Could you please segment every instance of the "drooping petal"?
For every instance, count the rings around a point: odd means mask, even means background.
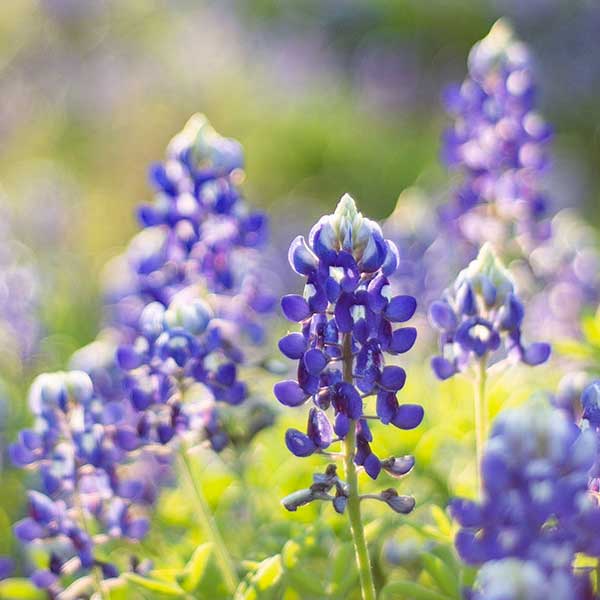
[[[286,406],[294,407],[302,404],[307,400],[308,396],[295,380],[285,380],[274,385],[274,393],[279,402]]]

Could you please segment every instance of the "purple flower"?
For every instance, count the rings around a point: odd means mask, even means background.
[[[469,56],[469,75],[462,84],[449,87],[445,93],[445,106],[455,120],[444,136],[442,154],[446,164],[463,172],[463,182],[452,201],[442,209],[442,218],[457,225],[461,232],[477,244],[493,236],[501,235],[498,241],[519,234],[526,234],[533,239],[543,239],[548,232],[547,225],[541,221],[547,210],[547,200],[540,184],[540,175],[548,164],[546,148],[552,131],[535,110],[535,87],[528,50],[525,45],[515,39],[508,23],[501,19],[493,27],[488,35],[473,47]]]
[[[384,238],[378,225],[362,216],[349,196],[345,195],[340,201],[334,214],[322,217],[312,229],[307,239],[299,235],[290,245],[289,262],[293,269],[306,279],[304,294],[284,296],[281,303],[283,312],[288,321],[300,323],[300,332],[290,332],[279,341],[279,348],[285,356],[297,362],[296,378],[276,383],[273,391],[280,403],[291,408],[311,403],[306,433],[291,428],[286,434],[286,445],[293,454],[302,457],[325,451],[331,444],[344,440],[351,434],[356,441],[353,461],[375,480],[383,469],[396,476],[407,473],[413,465],[403,468],[402,461],[394,468],[394,459],[380,460],[371,449],[372,435],[367,419],[393,425],[401,429],[411,429],[419,425],[424,415],[420,405],[402,403],[397,396],[407,380],[403,367],[386,363],[387,356],[401,355],[411,349],[416,340],[416,329],[396,324],[408,322],[416,311],[416,300],[411,296],[390,294],[389,278],[398,267],[398,255],[394,244]],[[337,499],[336,510],[341,509],[346,500]],[[409,503],[403,505],[408,513]],[[302,503],[310,502],[302,496]]]
[[[439,330],[440,354],[432,359],[431,365],[437,377],[443,380],[467,369],[476,361],[483,360],[486,366],[491,358],[503,353],[532,366],[541,364],[548,360],[551,347],[545,343],[523,344],[521,328],[524,316],[524,308],[515,291],[511,276],[504,268],[490,246],[486,244],[482,247],[476,260],[459,274],[452,288],[446,291],[443,299],[432,303],[429,310],[430,323]]]
[[[455,539],[459,554],[468,564],[481,564],[510,559],[533,561],[546,576],[560,572],[568,579],[573,576],[571,568],[576,553],[581,552],[597,557],[600,553],[600,546],[593,532],[600,522],[600,508],[587,492],[588,473],[594,462],[597,451],[596,439],[591,431],[581,431],[563,411],[555,410],[544,398],[538,398],[521,407],[504,411],[496,420],[482,459],[483,497],[480,502],[458,498],[451,503],[450,510],[460,527]],[[491,585],[484,577],[479,579],[478,589]],[[475,598],[497,597],[475,594]]]
[[[267,220],[264,214],[250,211],[241,193],[240,184],[243,179],[243,150],[237,141],[220,136],[202,115],[194,115],[169,144],[165,161],[150,168],[150,181],[157,192],[154,201],[139,208],[139,219],[144,229],[132,240],[125,254],[110,264],[107,273],[107,300],[111,307],[111,319],[117,326],[130,328],[136,333],[141,312],[148,303],[157,302],[166,307],[181,290],[197,284],[217,294],[214,308],[218,316],[236,325],[251,343],[258,344],[264,341],[264,315],[273,309],[274,299],[264,281],[264,274],[258,272],[258,249],[267,241]]]
[[[28,491],[28,516],[14,525],[16,537],[25,543],[43,541],[50,548],[60,547],[61,553],[50,552],[48,568],[33,573],[32,580],[38,587],[53,589],[59,587],[63,567],[67,561],[74,558],[79,569],[85,572],[95,567],[96,546],[106,536],[127,538],[137,540],[146,533],[147,521],[133,491],[143,485],[133,479],[126,479],[122,468],[128,461],[130,451],[138,447],[139,439],[128,418],[126,407],[114,400],[106,400],[96,394],[91,378],[82,371],[41,374],[30,387],[29,404],[35,418],[34,428],[22,430],[9,451],[14,463],[39,472],[43,492]],[[113,517],[116,507],[120,507],[120,529],[115,529]],[[90,523],[104,536],[91,537],[88,533]]]

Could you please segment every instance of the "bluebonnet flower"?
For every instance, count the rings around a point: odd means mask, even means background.
[[[464,180],[453,201],[444,208],[442,216],[454,224],[464,216],[469,217],[458,224],[464,235],[479,243],[493,236],[499,227],[499,239],[512,238],[516,235],[522,234],[533,239],[542,239],[550,232],[542,219],[547,213],[547,200],[540,184],[540,175],[548,163],[546,146],[551,136],[551,130],[535,109],[535,86],[531,69],[531,60],[526,46],[514,38],[511,28],[505,20],[499,20],[487,36],[473,47],[469,56],[469,74],[461,86],[451,86],[445,94],[446,107],[455,119],[444,138],[443,157],[449,165],[461,169]]]
[[[600,511],[588,492],[588,473],[595,460],[597,449],[596,437],[589,431],[581,431],[563,411],[555,410],[544,398],[538,398],[521,407],[506,410],[497,418],[486,447],[482,463],[483,497],[480,502],[463,499],[454,500],[450,505],[451,512],[460,525],[455,541],[459,554],[468,564],[479,564],[510,558],[534,562],[546,577],[571,578],[575,554],[581,552],[594,556],[600,555],[600,544],[594,534],[600,523]],[[490,576],[497,568],[489,566]],[[488,598],[487,594],[474,597]]]
[[[149,523],[136,506],[141,500],[142,485],[134,479],[123,478],[119,466],[139,444],[137,433],[126,420],[122,403],[117,401],[104,401],[94,393],[92,381],[83,371],[72,371],[45,374],[38,377],[30,389],[29,406],[36,419],[33,428],[22,430],[17,441],[9,449],[12,460],[17,465],[38,470],[43,491],[29,491],[28,496],[29,516],[15,524],[15,534],[23,542],[52,541],[48,567],[33,574],[32,579],[39,587],[55,589],[67,563],[76,558],[76,569],[88,570],[97,567],[108,576],[115,576],[116,567],[99,563],[95,556],[95,546],[106,539],[120,537],[138,540],[145,535]],[[91,534],[93,522],[95,531],[99,526],[103,534]]]
[[[468,596],[469,600],[545,600],[549,598],[556,600],[592,600],[591,588],[589,578],[579,577],[568,571],[563,570],[547,571],[534,561],[522,561],[511,557],[496,561],[491,561],[485,564],[478,573],[473,591]]]
[[[484,361],[486,365],[493,355],[502,350],[528,365],[538,365],[546,361],[550,354],[550,345],[540,342],[527,345],[523,344],[521,327],[525,311],[515,289],[511,276],[502,265],[490,245],[485,243],[476,259],[460,273],[452,287],[446,291],[443,299],[432,303],[429,310],[429,316],[432,323],[440,332],[440,354],[432,359],[432,367],[439,379],[446,379],[471,367],[475,361]]]
[[[598,442],[598,447],[599,451],[593,466],[590,471],[589,484],[590,490],[596,494],[600,494],[600,381],[596,380],[590,383],[586,386],[581,395],[580,404],[582,410],[581,417],[584,421],[580,422],[582,427],[587,427],[589,431],[594,433]]]
[[[138,413],[136,432],[144,444],[167,444],[178,434],[194,433],[205,437],[216,451],[221,450],[226,444],[226,435],[220,426],[215,406],[215,400],[238,406],[247,396],[247,385],[238,379],[238,365],[244,356],[236,344],[234,326],[226,320],[216,318],[210,306],[199,298],[189,302],[176,296],[167,309],[157,302],[149,303],[142,313],[139,324],[140,334],[131,345],[121,345],[117,352],[117,360],[120,367],[128,373],[124,383],[133,409]]]
[[[108,271],[107,298],[112,307],[112,318],[117,325],[131,327],[136,336],[140,314],[146,305],[155,301],[167,307],[176,294],[190,285],[199,285],[216,294],[219,301],[214,308],[248,335],[252,342],[261,342],[264,336],[263,315],[272,309],[274,300],[258,274],[256,249],[265,243],[267,236],[267,218],[262,212],[251,212],[241,194],[240,185],[244,178],[242,149],[238,142],[219,135],[202,115],[194,115],[169,144],[165,162],[153,166],[149,175],[157,194],[154,201],[139,208],[139,219],[144,229],[132,240],[126,253],[110,265]]]
[[[344,195],[333,214],[322,218],[312,229],[308,241],[300,235],[290,245],[289,260],[295,272],[307,278],[303,296],[287,295],[282,298],[283,314],[291,321],[301,323],[301,332],[290,332],[279,341],[279,348],[287,357],[298,361],[297,378],[277,383],[273,392],[284,406],[296,407],[312,399],[306,433],[292,428],[286,432],[286,445],[295,456],[307,456],[327,448],[336,441],[346,438],[351,428],[356,430],[356,453],[354,459],[375,480],[382,469],[393,470],[393,462],[381,461],[371,450],[372,434],[367,419],[375,419],[402,429],[411,429],[419,425],[424,415],[420,405],[398,402],[397,393],[404,387],[406,375],[402,367],[385,363],[385,354],[396,355],[409,351],[416,340],[416,330],[411,327],[394,328],[394,324],[407,322],[415,313],[416,301],[412,296],[389,297],[389,277],[399,265],[395,246],[384,238],[378,225],[362,216],[350,196]],[[376,396],[373,416],[364,411],[364,398]],[[344,373],[344,362],[349,360],[351,372]],[[326,412],[333,408],[333,423]]]

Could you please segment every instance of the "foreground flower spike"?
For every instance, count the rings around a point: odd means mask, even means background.
[[[440,354],[432,359],[431,366],[437,377],[443,381],[460,372],[470,374],[474,383],[474,395],[477,471],[478,476],[488,420],[486,394],[487,370],[493,360],[515,360],[533,366],[547,362],[551,349],[547,343],[523,344],[521,328],[525,311],[523,305],[516,292],[511,276],[501,263],[491,246],[486,243],[481,249],[477,258],[459,274],[453,286],[446,291],[443,298],[432,303],[429,309],[429,320],[440,332]]]
[[[412,457],[380,459],[371,449],[373,437],[369,423],[377,421],[407,430],[420,425],[424,411],[420,405],[399,402],[397,395],[405,383],[406,375],[401,366],[385,365],[385,355],[397,355],[409,351],[417,338],[414,327],[393,327],[409,320],[415,312],[416,302],[412,296],[390,296],[388,277],[398,268],[398,253],[392,242],[385,240],[378,225],[361,214],[350,196],[344,195],[333,215],[323,216],[312,229],[307,240],[300,235],[290,245],[289,260],[294,271],[306,278],[304,294],[283,296],[281,305],[287,320],[301,323],[301,331],[290,333],[280,340],[279,347],[284,355],[298,361],[297,378],[275,384],[274,394],[284,406],[296,407],[311,401],[306,432],[295,429],[288,430],[285,439],[288,449],[299,458],[323,452],[333,444],[341,442],[346,482],[341,482],[331,468],[323,475],[316,475],[312,488],[297,492],[283,501],[289,511],[314,500],[330,500],[337,512],[348,511],[355,545],[364,599],[374,598],[374,587],[360,513],[360,499],[372,498],[384,502],[397,512],[409,513],[415,505],[413,499],[387,489],[378,495],[358,496],[357,465],[375,480],[383,470],[396,478],[408,473],[414,464]],[[370,410],[364,409],[369,397],[374,397]]]
[[[509,24],[502,18],[492,28],[488,35],[472,48],[468,63],[469,73],[462,85],[450,87],[445,94],[446,108],[456,120],[445,134],[443,152],[444,159],[449,165],[462,171],[464,180],[452,203],[444,208],[442,216],[452,222],[466,216],[459,225],[462,232],[475,243],[480,243],[501,228],[503,238],[511,238],[516,234],[525,234],[534,239],[543,238],[548,232],[541,220],[546,214],[547,201],[540,185],[540,176],[547,164],[546,146],[551,136],[550,128],[535,110],[535,89],[528,50],[524,44],[516,40]]]
[[[112,538],[138,540],[144,536],[148,528],[148,520],[139,512],[143,500],[143,482],[123,476],[121,468],[129,452],[136,449],[139,443],[137,433],[127,421],[125,408],[121,402],[105,402],[95,394],[91,380],[83,371],[42,374],[33,383],[29,397],[30,408],[36,419],[34,427],[20,432],[18,441],[10,447],[10,455],[16,465],[36,470],[40,477],[43,492],[33,491],[28,492],[29,516],[15,525],[15,533],[20,540],[27,543],[38,541],[46,543],[49,553],[48,568],[36,571],[32,577],[33,583],[55,595],[61,588],[61,576],[93,572],[100,578],[109,578],[118,576],[118,568],[97,558],[96,548]]]
[[[580,431],[564,411],[553,408],[544,398],[536,398],[522,407],[505,410],[497,419],[483,457],[483,499],[479,502],[463,499],[454,500],[449,508],[460,526],[455,541],[460,557],[469,564],[477,565],[500,560],[503,566],[491,562],[479,575],[480,590],[473,598],[532,597],[538,596],[493,596],[491,591],[501,584],[500,573],[517,562],[504,562],[503,559],[518,559],[532,565],[520,564],[518,579],[527,574],[540,573],[545,580],[568,582],[575,580],[572,567],[576,552],[598,557],[600,546],[596,533],[600,524],[598,504],[588,492],[588,473],[596,458],[597,446],[594,434],[589,430]],[[554,596],[562,584],[550,597],[588,598],[586,596]],[[518,580],[508,577],[505,586],[511,581],[516,585]]]

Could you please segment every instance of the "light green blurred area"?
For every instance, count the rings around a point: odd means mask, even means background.
[[[463,78],[468,50],[502,13],[500,3],[472,1],[277,2],[264,0],[248,2],[21,0],[0,5],[0,201],[17,223],[16,235],[32,248],[46,283],[40,309],[45,331],[39,355],[29,367],[12,367],[2,373],[7,401],[0,449],[28,419],[24,393],[35,371],[64,367],[71,352],[95,338],[101,318],[101,274],[104,263],[121,250],[136,230],[135,207],[151,195],[146,179],[148,164],[161,159],[167,142],[193,112],[204,112],[221,134],[241,140],[247,159],[246,195],[289,229],[274,232],[280,250],[323,211],[330,211],[343,192],[350,192],[368,217],[387,217],[403,189],[417,183],[434,195],[449,194],[453,179],[438,162],[439,139],[447,121],[438,99],[444,83]],[[290,515],[279,506],[280,497],[308,484],[315,467],[326,467],[318,458],[296,460],[283,448],[284,429],[303,426],[306,415],[299,411],[282,411],[276,427],[261,433],[245,456],[202,457],[207,494],[236,558],[259,561],[280,551],[291,537],[302,541],[315,579],[327,580],[327,570],[349,540],[345,524],[329,507],[310,506]],[[418,498],[417,512],[408,518],[389,515],[382,507],[369,506],[378,581],[398,572],[416,577],[424,536],[411,523],[439,530],[430,507],[443,507],[451,495],[474,493],[472,394],[465,382],[436,383],[429,370],[426,347],[404,363],[410,377],[403,396],[426,407],[426,421],[414,432],[378,427],[374,451],[382,456],[415,453],[418,467],[397,488]],[[565,204],[579,205],[597,220],[598,107],[586,97],[570,110],[545,98],[544,111],[557,128],[555,182]],[[181,489],[164,493],[150,538],[142,544],[143,552],[165,568],[180,568],[203,538]],[[557,385],[558,369],[555,364],[535,371],[519,367],[517,374],[498,381],[492,391],[492,413]],[[0,554],[15,552],[9,522],[22,515],[24,490],[21,473],[1,470]],[[361,79],[363,49],[392,48],[393,65],[407,65],[405,71],[382,75],[378,61]],[[390,538],[409,550],[404,567],[393,567],[382,555]],[[372,97],[369,82],[381,76],[392,98]],[[270,380],[261,381],[254,392],[273,403]],[[549,19],[556,27],[568,5],[557,2],[556,16]],[[524,19],[520,32],[537,34],[537,28]],[[309,597],[291,591],[287,598]]]

